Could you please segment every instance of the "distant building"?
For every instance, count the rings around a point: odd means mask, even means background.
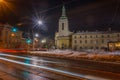
[[[110,27],[109,30],[105,32],[106,31],[102,32],[98,31],[91,32],[85,31],[74,33],[70,32],[69,29],[69,25],[67,16],[66,15],[65,8],[63,5],[62,11],[62,15],[59,20],[59,25],[58,32],[56,32],[55,37],[55,44],[57,48],[62,49],[72,49],[76,50],[91,49],[115,49],[115,48],[120,49],[120,32],[115,32],[111,31]],[[119,45],[118,43],[119,41]]]
[[[22,37],[22,31],[12,32],[11,28],[12,30],[12,26],[8,24],[0,24],[0,48],[10,48],[8,49],[12,48],[10,49],[17,48],[25,48],[26,46],[25,41]]]
[[[115,32],[108,31],[104,32],[82,32],[74,33],[72,36],[72,49],[78,50],[83,49],[103,49],[108,48],[108,43],[112,41],[120,41],[120,32]]]

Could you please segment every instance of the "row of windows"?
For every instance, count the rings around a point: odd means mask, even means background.
[[[100,37],[97,35],[95,36],[84,36],[84,38],[90,38],[88,37],[92,38],[96,37],[96,38]],[[99,36],[103,38],[106,36],[104,35]],[[120,37],[120,34],[117,34],[117,37]],[[107,35],[108,38],[112,36],[111,35]],[[79,36],[79,38],[83,38],[83,36]],[[74,36],[75,40],[77,37],[78,36]]]
[[[98,43],[100,41],[96,40],[83,40],[85,41],[81,40],[80,41],[74,40],[74,42],[75,44],[80,43],[87,43],[85,44],[90,43]],[[109,42],[111,40],[106,40],[102,39],[101,42],[102,43]]]

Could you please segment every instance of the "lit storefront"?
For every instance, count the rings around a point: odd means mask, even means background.
[[[108,48],[110,51],[119,50],[120,50],[120,41],[115,41],[117,42],[108,42]]]

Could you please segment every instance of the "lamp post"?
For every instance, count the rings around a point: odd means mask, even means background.
[[[37,34],[33,34],[33,51],[35,48],[35,38],[39,37],[39,34],[35,33]],[[32,29],[32,31],[33,31],[33,30]]]
[[[35,47],[35,42],[34,38],[37,37],[39,37],[39,34],[36,33],[35,35],[33,29],[32,28],[33,41],[32,48],[34,51]],[[40,20],[38,20],[37,23],[38,25],[42,25],[44,23]]]

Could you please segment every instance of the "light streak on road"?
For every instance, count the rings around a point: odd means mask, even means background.
[[[59,73],[68,75],[81,78],[84,78],[84,75],[82,75],[70,72],[66,71],[58,70],[59,69],[54,69],[49,67],[41,66],[30,64],[26,63],[28,64],[22,62],[13,60],[0,57],[0,60],[2,60],[14,63],[26,66],[38,68],[51,71],[58,72]]]
[[[33,61],[42,62],[52,63],[56,63],[58,62],[51,61],[39,60],[34,59],[27,57],[18,56],[7,54],[0,53],[0,56],[4,56],[17,58],[24,59],[35,60]]]
[[[27,63],[27,64],[23,62],[13,60],[0,57],[0,59],[6,61],[18,64],[26,66],[38,68],[50,71],[55,72],[62,74],[64,74],[70,76],[77,77],[78,78],[82,78],[86,80],[107,80],[109,79],[105,79],[93,76],[89,75],[83,75],[71,72],[67,71],[65,71],[61,70],[48,67],[44,66],[40,66],[33,64]],[[6,54],[5,55],[9,56],[13,56],[14,55],[10,55]],[[14,56],[15,57],[19,57],[20,59],[20,56]],[[25,58],[26,59],[25,57],[21,57],[21,58]],[[4,55],[4,54],[0,54],[0,55]],[[27,57],[27,59],[28,59],[28,58]]]

